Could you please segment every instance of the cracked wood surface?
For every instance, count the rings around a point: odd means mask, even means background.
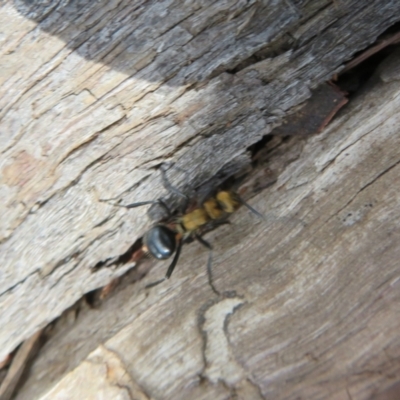
[[[43,348],[16,400],[80,398],[101,398],[103,393],[113,393],[113,398],[194,399],[371,400],[400,380],[400,245],[400,81],[398,52],[386,60],[363,94],[358,96],[321,134],[307,138],[293,138],[286,145],[284,162],[279,145],[271,155],[268,167],[281,170],[278,181],[251,200],[251,205],[271,218],[261,222],[242,208],[232,216],[230,226],[222,226],[205,237],[214,245],[213,277],[215,286],[223,295],[217,296],[208,284],[206,269],[207,251],[196,242],[184,247],[179,266],[171,280],[148,291],[144,286],[165,274],[162,262],[142,281],[121,288],[97,309],[90,309],[82,303],[80,309],[71,310],[55,327],[54,335]],[[88,396],[86,381],[93,387]]]
[[[157,168],[162,161],[172,161],[187,172],[172,171],[171,180],[183,190],[197,186],[228,165],[239,165],[249,160],[245,149],[268,133],[310,96],[310,91],[338,71],[355,52],[374,42],[377,36],[399,19],[400,3],[396,1],[256,1],[136,1],[120,0],[95,2],[84,0],[69,2],[6,0],[0,3],[1,50],[0,69],[1,222],[0,237],[1,271],[0,305],[1,309],[0,360],[4,359],[15,347],[62,313],[86,292],[102,286],[131,268],[131,263],[108,268],[150,225],[142,210],[121,210],[99,202],[100,198],[122,199],[127,202],[154,199],[164,194]],[[169,197],[170,204],[177,205],[177,198]],[[101,262],[104,268],[94,269]]]

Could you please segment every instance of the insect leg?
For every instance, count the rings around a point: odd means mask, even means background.
[[[207,265],[207,272],[209,284],[215,294],[219,296],[220,294],[218,290],[215,287],[213,283],[212,272],[211,268],[212,262],[212,252],[213,248],[209,242],[208,242],[200,236],[196,234],[195,237],[197,241],[209,250],[209,255]]]
[[[169,267],[166,274],[165,279],[169,279],[173,272],[178,261],[182,247],[183,243],[183,239],[178,242],[178,245],[176,250],[175,255],[172,262]]]
[[[151,283],[145,286],[145,290],[146,289],[156,286],[161,283],[165,281],[165,278],[163,278],[159,280]]]
[[[160,168],[161,172],[161,176],[163,185],[166,190],[179,196],[183,198],[184,198],[184,202],[181,208],[182,208],[182,213],[187,209],[189,202],[189,197],[177,188],[172,185],[169,181],[166,172],[165,164],[162,164]],[[175,168],[185,173],[181,168],[175,166]]]
[[[178,261],[183,243],[183,240],[179,240],[177,248],[174,257],[170,265],[164,278],[157,281],[149,284],[145,286],[146,289],[149,288],[153,287],[163,282],[168,279],[169,279],[173,272]]]
[[[99,201],[104,202],[106,202],[116,207],[129,208],[127,209],[139,207],[146,205],[160,204],[166,211],[169,217],[172,215],[170,210],[166,203],[161,199],[150,201],[146,201],[134,203],[129,204],[125,205],[111,202],[107,200],[100,199]]]
[[[100,199],[99,201],[103,202],[107,202],[107,203],[117,207],[128,208],[133,208],[151,204],[158,203],[158,201],[146,201],[134,203],[126,205],[111,202],[107,200]]]

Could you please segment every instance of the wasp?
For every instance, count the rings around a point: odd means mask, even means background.
[[[205,229],[210,228],[227,223],[230,215],[243,205],[260,218],[264,220],[264,216],[257,211],[248,204],[235,192],[228,190],[218,190],[215,195],[208,198],[197,207],[193,209],[167,221],[158,223],[148,230],[143,237],[143,244],[142,248],[143,252],[158,260],[165,260],[174,256],[164,278],[146,286],[146,288],[155,286],[170,278],[178,262],[182,247],[184,243],[191,239],[195,239],[210,251],[207,266],[208,278],[210,286],[215,293],[220,294],[213,286],[211,268],[213,247],[200,235]],[[124,205],[114,203],[115,206],[127,208],[134,208],[146,205],[159,204],[171,215],[169,208],[162,199],[152,201],[146,201]],[[174,192],[186,198],[187,197],[175,188],[172,188]],[[166,187],[171,190],[171,186]]]

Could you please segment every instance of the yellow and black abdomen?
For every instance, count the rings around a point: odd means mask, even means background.
[[[233,192],[225,191],[221,191],[217,193],[216,197],[207,199],[202,205],[202,207],[196,209],[184,215],[178,219],[177,230],[182,234],[187,235],[197,230],[213,220],[219,220],[224,218],[235,211],[241,205],[236,196]]]
[[[221,209],[225,212],[230,214],[236,211],[240,206],[241,205],[235,194],[235,193],[228,191],[221,191],[217,193],[216,198],[219,205]]]
[[[210,198],[203,203],[203,207],[207,213],[210,218],[210,219],[215,220],[219,219],[223,216],[224,212],[216,198]]]
[[[193,232],[209,222],[210,218],[205,209],[199,208],[182,216],[179,220],[179,222],[185,232]]]

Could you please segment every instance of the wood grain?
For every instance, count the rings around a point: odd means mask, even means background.
[[[159,164],[171,161],[186,170],[185,174],[175,170],[170,173],[171,182],[185,191],[206,181],[228,165],[239,163],[248,157],[246,149],[279,125],[309,97],[311,90],[340,70],[353,54],[374,42],[377,36],[399,19],[400,4],[396,1],[289,1],[285,0],[236,2],[185,1],[87,1],[61,2],[8,0],[0,2],[1,49],[0,70],[1,223],[0,236],[1,271],[0,305],[1,309],[0,360],[22,342],[62,313],[85,293],[105,285],[135,265],[129,264],[108,268],[150,226],[143,209],[127,212],[102,203],[98,199],[148,200],[167,195],[160,184]],[[231,287],[230,277],[216,272],[221,288]],[[180,201],[168,195],[166,200],[175,208]],[[271,244],[278,243],[278,238],[271,238]],[[104,268],[93,268],[101,262]]]
[[[277,182],[251,200],[251,205],[268,217],[266,221],[260,221],[243,208],[233,215],[230,226],[223,226],[205,236],[214,246],[213,276],[215,285],[222,295],[217,297],[208,284],[206,271],[207,251],[196,242],[184,247],[182,257],[171,280],[150,290],[145,289],[146,284],[163,276],[167,265],[160,261],[144,280],[121,288],[96,310],[83,306],[73,324],[63,323],[43,349],[31,372],[31,376],[16,400],[76,398],[95,398],[110,390],[115,378],[108,380],[94,368],[88,368],[91,359],[100,352],[104,368],[117,358],[128,376],[124,378],[140,395],[155,399],[303,399],[366,400],[380,398],[400,380],[400,297],[399,246],[400,232],[399,193],[400,161],[400,82],[396,73],[400,54],[395,54],[382,65],[368,91],[351,102],[335,120],[319,135],[307,138],[293,138],[286,143],[284,164],[280,146],[270,153],[269,167],[283,167]],[[89,397],[85,388],[76,391],[83,379],[93,382]],[[135,399],[134,392],[124,398]]]

